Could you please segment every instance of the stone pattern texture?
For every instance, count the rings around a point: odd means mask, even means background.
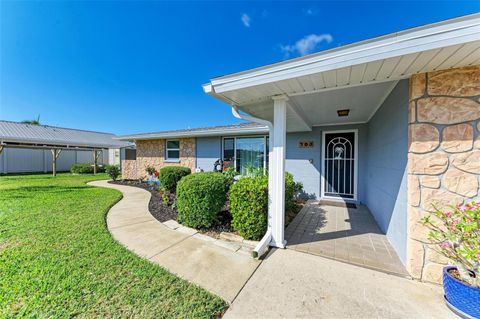
[[[136,160],[122,160],[122,179],[133,180],[133,179],[137,179],[137,175]]]
[[[434,250],[427,240],[428,230],[419,223],[420,219],[432,210],[432,203],[441,208],[450,205],[455,205],[479,199],[480,151],[480,66],[473,66],[413,75],[410,80],[409,135],[408,186],[408,228],[407,269],[413,277],[424,281],[441,283],[441,268],[449,261]]]
[[[181,138],[180,141],[180,160],[177,162],[166,161],[165,154],[166,139],[144,140],[136,140],[136,157],[135,164],[125,165],[122,166],[122,175],[124,179],[147,179],[146,166],[152,166],[158,170],[165,166],[182,166],[189,167],[194,173],[196,166],[196,138]]]

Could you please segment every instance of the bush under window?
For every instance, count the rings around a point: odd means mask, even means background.
[[[70,171],[74,174],[93,174],[94,172],[94,164],[90,163],[77,163],[72,165]],[[101,173],[105,172],[105,168],[106,167],[97,165],[97,173]]]
[[[184,177],[178,182],[177,189],[177,200],[176,205],[178,213],[177,218],[178,222],[189,227],[198,228],[208,228],[214,225],[217,220],[217,216],[226,203],[229,182],[222,173],[214,172],[200,172]]]
[[[164,187],[169,191],[173,193],[176,191],[177,183],[185,176],[191,174],[191,169],[187,167],[179,166],[167,166],[160,169],[159,178],[160,184]]]

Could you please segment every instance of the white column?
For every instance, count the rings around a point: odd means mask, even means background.
[[[286,113],[288,96],[279,96],[273,97],[274,102],[273,141],[273,147],[272,156],[270,160],[271,169],[269,171],[272,177],[271,183],[273,192],[272,205],[272,240],[271,245],[277,247],[284,248],[286,243],[284,239],[285,215],[285,155],[286,133]]]

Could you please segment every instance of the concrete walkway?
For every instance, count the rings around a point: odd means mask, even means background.
[[[155,219],[148,210],[148,204],[151,196],[148,191],[135,187],[110,184],[106,181],[89,182],[89,185],[117,189],[123,193],[123,199],[111,208],[107,215],[107,226],[113,237],[122,244],[139,255],[166,268],[173,273],[204,288],[221,297],[231,303],[260,263],[241,251],[236,252],[231,249],[220,247],[213,238],[199,234],[189,228],[183,227],[172,230]]]
[[[224,318],[351,318],[359,319],[368,318],[427,318],[431,319],[458,318],[444,305],[441,287],[415,281],[305,253],[287,249],[279,249],[271,252],[258,268],[226,313]]]
[[[271,251],[261,264],[245,254],[221,247],[202,235],[194,233],[188,228],[173,230],[154,219],[148,211],[150,193],[140,188],[110,184],[105,181],[96,181],[88,184],[95,186],[119,189],[125,197],[111,209],[107,216],[108,227],[114,238],[134,252],[166,268],[172,272],[218,295],[232,304],[223,318],[420,318],[457,318],[444,304],[441,287],[419,282],[297,251],[277,249]]]

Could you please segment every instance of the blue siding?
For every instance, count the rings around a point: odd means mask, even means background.
[[[294,175],[295,180],[303,183],[305,196],[309,198],[320,198],[321,177],[322,167],[321,159],[322,141],[322,131],[358,130],[358,185],[357,200],[363,203],[365,196],[364,184],[365,176],[366,143],[367,135],[367,124],[361,124],[359,125],[344,125],[332,126],[314,127],[311,132],[287,133],[286,162],[286,170]],[[299,148],[299,141],[314,141],[314,148]]]
[[[221,156],[221,137],[198,137],[196,140],[196,151],[197,157],[196,164],[196,168],[199,168],[205,171],[213,171],[213,166],[216,160],[218,160]]]
[[[406,263],[407,217],[407,186],[406,182],[407,176],[406,170],[407,164],[408,136],[408,81],[404,80],[399,83],[373,117],[368,124],[368,154],[366,162],[367,167],[366,192],[366,203],[376,220],[379,226],[386,235],[402,261]]]
[[[320,195],[320,164],[321,150],[320,146],[321,142],[321,137],[317,129],[311,132],[291,133],[287,133],[286,146],[286,158],[285,169],[292,174],[297,182],[302,182],[304,187],[304,196],[307,198],[318,198]],[[299,148],[298,146],[300,141],[314,141],[314,148]]]

